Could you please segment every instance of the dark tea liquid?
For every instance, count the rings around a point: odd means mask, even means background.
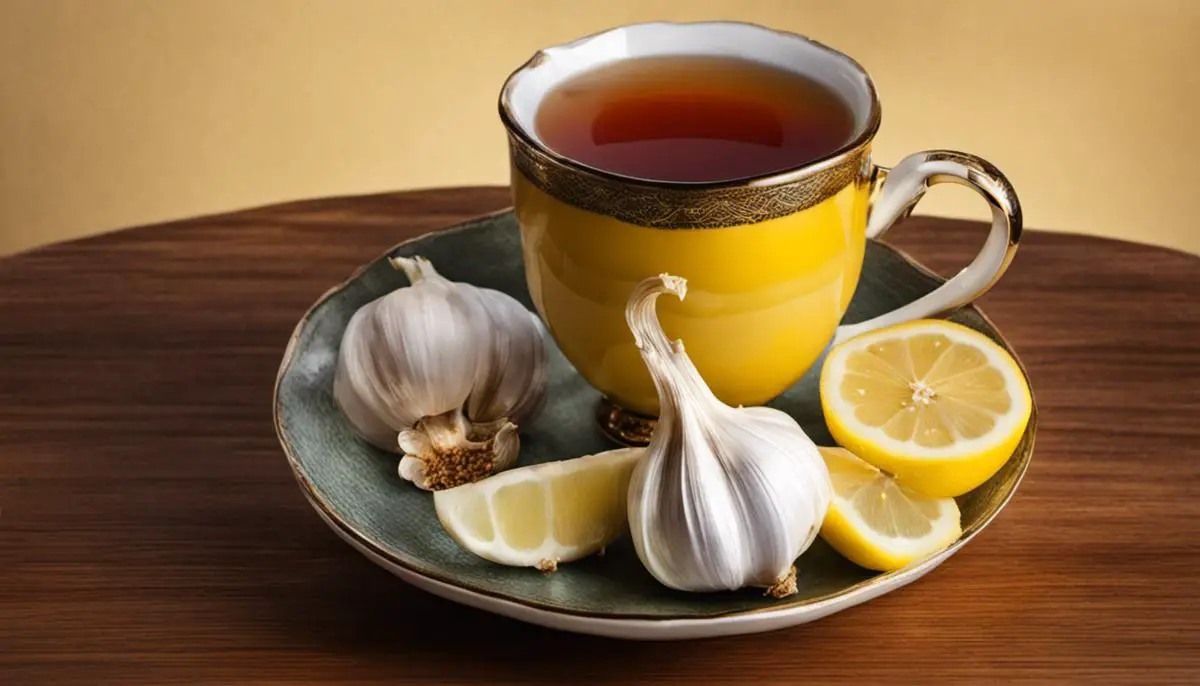
[[[854,132],[854,117],[848,106],[827,87],[801,75],[746,60],[721,57],[657,57],[624,61],[585,73],[548,92],[537,113],[535,127],[544,144],[559,154],[600,170],[642,179],[685,182],[726,181],[767,174],[805,165],[846,145]]]

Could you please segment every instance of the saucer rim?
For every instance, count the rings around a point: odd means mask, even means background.
[[[308,479],[283,428],[283,411],[280,394],[281,386],[295,359],[298,343],[313,314],[332,297],[351,285],[374,265],[404,246],[433,237],[469,230],[513,211],[511,207],[481,215],[401,241],[357,268],[349,277],[322,293],[298,320],[285,348],[273,389],[272,418],[278,439],[292,473],[308,503],[338,536],[369,559],[407,582],[443,598],[551,628],[620,638],[659,639],[693,638],[754,632],[808,622],[862,603],[913,582],[937,567],[987,527],[1012,499],[1028,471],[1034,448],[1038,418],[1037,402],[1030,382],[1032,408],[1030,419],[1012,459],[1020,459],[1011,489],[1001,500],[988,504],[987,510],[948,548],[908,567],[876,575],[832,593],[789,601],[785,599],[770,607],[698,613],[658,614],[617,613],[577,610],[468,585],[443,575],[415,569],[383,544],[372,539],[341,517]],[[997,326],[973,303],[953,311],[972,310],[1015,360],[1027,384],[1030,380],[1024,364]],[[919,273],[940,283],[946,280],[898,248],[881,240],[867,239],[894,254]],[[649,626],[659,627],[665,634],[658,636]],[[750,626],[742,626],[752,618],[759,619]],[[716,627],[715,622],[727,627],[723,630]]]

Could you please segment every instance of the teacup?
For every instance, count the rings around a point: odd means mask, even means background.
[[[873,164],[870,147],[880,124],[881,109],[872,81],[860,65],[842,53],[798,35],[733,21],[684,24],[655,23],[626,26],[541,51],[509,77],[499,98],[500,115],[509,133],[513,200],[521,231],[527,280],[532,300],[567,359],[609,402],[600,413],[602,425],[613,437],[626,442],[644,442],[650,424],[639,420],[657,415],[657,395],[623,316],[632,287],[647,276],[668,272],[689,280],[686,300],[659,299],[659,314],[667,334],[680,340],[715,395],[730,405],[763,405],[796,382],[830,344],[871,330],[948,311],[979,298],[999,279],[1015,253],[1022,226],[1020,206],[1011,184],[994,166],[974,155],[940,150],[915,153],[890,169]],[[717,183],[654,182],[603,171],[569,158],[543,143],[534,121],[546,93],[584,72],[623,60],[698,54],[744,58],[799,73],[832,89],[851,108],[854,132],[848,143],[823,157],[778,173]],[[861,273],[866,239],[879,237],[910,210],[931,185],[955,182],[975,189],[992,208],[991,230],[982,249],[969,266],[933,292],[894,311],[851,325],[840,325]]]

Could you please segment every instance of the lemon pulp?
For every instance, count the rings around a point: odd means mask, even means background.
[[[644,452],[643,448],[627,448],[566,460],[513,469],[477,482],[433,493],[435,508],[444,528],[458,543],[471,552],[497,563],[551,569],[561,562],[572,561],[599,551],[626,529],[626,496],[633,467]]]
[[[891,476],[868,464],[845,449],[821,447],[820,451],[830,472],[834,495],[821,530],[821,536],[845,557],[863,567],[883,571],[898,569],[937,552],[954,542],[961,534],[961,516],[954,499],[926,496],[905,487]]]
[[[938,320],[923,320],[864,334],[832,349],[821,372],[821,399],[828,424],[836,441],[873,465],[897,475],[906,486],[933,496],[955,496],[969,491],[990,478],[1011,455],[1028,422],[1033,402],[1021,370],[1008,353],[983,335],[960,325]]]

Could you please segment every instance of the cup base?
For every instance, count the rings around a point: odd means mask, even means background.
[[[601,397],[596,410],[596,419],[603,433],[610,439],[620,444],[628,446],[644,446],[648,444],[657,422],[657,418],[628,410],[618,405],[606,397]]]

